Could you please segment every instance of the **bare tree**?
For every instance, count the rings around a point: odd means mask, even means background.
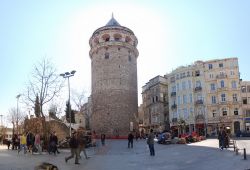
[[[83,89],[81,92],[74,90],[72,92],[72,100],[75,106],[78,111],[82,112],[82,107],[84,103],[86,103],[85,91]]]
[[[13,108],[9,109],[9,112],[7,116],[7,120],[12,123],[13,127],[13,134],[16,130],[16,133],[19,133],[20,130],[19,127],[22,123],[24,120],[24,115],[23,113],[19,111],[18,113],[17,110],[15,107],[11,107]]]
[[[25,100],[29,102],[29,104],[32,103],[33,107],[34,105],[35,107],[37,95],[38,96],[40,109],[40,115],[38,114],[39,115],[36,114],[37,117],[44,116],[43,108],[45,104],[51,101],[54,97],[58,96],[59,93],[63,85],[62,79],[59,78],[59,74],[56,73],[56,70],[54,66],[48,59],[44,58],[43,57],[42,61],[35,65],[33,71],[32,70],[32,75],[27,87],[27,91],[25,96]]]

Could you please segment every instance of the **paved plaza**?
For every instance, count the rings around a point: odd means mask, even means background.
[[[149,156],[149,152],[145,140],[134,141],[134,149],[127,149],[127,140],[107,140],[105,146],[99,146],[95,148],[92,147],[87,149],[87,153],[91,158],[87,160],[82,156],[80,160],[80,165],[75,165],[73,159],[65,163],[64,157],[70,155],[69,150],[59,150],[62,152],[57,155],[49,155],[46,153],[39,155],[24,154],[22,153],[18,155],[17,151],[7,150],[5,146],[0,146],[0,170],[33,170],[35,166],[42,162],[48,162],[56,165],[61,170],[129,170],[243,170],[250,169],[250,140],[247,139],[237,140],[237,145],[241,148],[247,148],[247,160],[243,160],[242,150],[237,156],[232,148],[221,151],[218,148],[218,143],[217,139],[207,139],[207,140],[186,145],[178,144],[165,145],[155,144],[156,156]]]

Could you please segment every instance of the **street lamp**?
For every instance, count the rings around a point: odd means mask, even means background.
[[[62,76],[64,78],[68,78],[68,85],[69,97],[68,101],[69,105],[69,112],[70,126],[70,138],[71,136],[71,111],[70,96],[70,84],[69,77],[75,76],[74,75],[76,71],[74,70],[70,72],[66,72],[59,75]]]
[[[16,120],[17,130],[17,134],[19,134],[18,123],[19,119],[18,121],[19,118],[19,114],[18,116],[19,112],[18,114],[19,110],[18,105],[19,99],[21,95],[22,94],[19,94],[16,96],[17,100],[17,115]]]

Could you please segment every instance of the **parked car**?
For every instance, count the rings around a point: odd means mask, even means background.
[[[158,143],[161,144],[171,144],[171,133],[167,132],[165,132],[158,135]]]

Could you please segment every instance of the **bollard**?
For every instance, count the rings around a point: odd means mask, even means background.
[[[238,152],[239,150],[236,146],[236,155],[238,155]]]
[[[235,145],[235,141],[233,141],[234,152],[235,151],[236,151]]]
[[[244,156],[244,160],[248,159],[246,157],[246,149],[244,147],[244,153],[243,151]]]

